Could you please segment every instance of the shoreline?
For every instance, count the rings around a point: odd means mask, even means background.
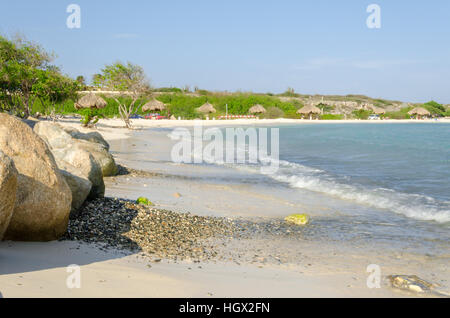
[[[283,237],[274,239],[268,235],[256,238],[240,238],[219,250],[223,257],[197,263],[195,259],[160,259],[160,255],[152,257],[140,251],[130,252],[78,241],[65,241],[42,243],[0,242],[0,292],[3,297],[187,297],[373,297],[435,297],[431,295],[403,292],[392,289],[386,277],[390,274],[417,274],[428,280],[446,283],[448,278],[443,274],[435,276],[435,268],[440,272],[445,270],[445,257],[432,258],[404,253],[374,253],[361,247],[353,252],[338,246],[310,240],[298,241],[298,258],[282,258],[289,255],[291,246],[287,245],[278,250],[278,244],[286,241]],[[120,142],[131,136],[133,131],[122,128],[111,128],[117,122],[100,123],[98,130],[108,141]],[[382,289],[369,289],[366,285],[367,274],[366,266],[373,263],[382,264]],[[68,289],[65,284],[68,274],[65,268],[72,264],[80,265],[84,283],[80,290]],[[120,178],[137,178],[131,174],[112,178],[120,184]],[[81,128],[78,123],[64,123]],[[144,178],[152,178],[154,171]],[[170,182],[164,185],[170,188]]]
[[[139,298],[146,297],[197,298],[234,297],[246,298],[263,297],[309,298],[320,297],[418,297],[411,293],[397,292],[389,288],[387,280],[383,278],[382,289],[368,289],[365,285],[365,278],[358,274],[342,272],[338,273],[326,273],[308,268],[300,268],[273,266],[258,267],[251,264],[220,263],[168,262],[164,260],[156,263],[139,254],[130,254],[112,250],[106,251],[95,245],[75,242],[25,243],[3,243],[0,252],[0,257],[8,256],[2,262],[3,273],[0,277],[0,297],[10,298],[21,297],[95,298],[112,297]],[[70,289],[65,286],[69,275],[66,264],[78,264],[81,269],[81,289]]]
[[[126,138],[129,133],[135,130],[150,128],[165,128],[192,127],[200,124],[204,126],[232,126],[273,125],[311,125],[342,124],[432,124],[450,124],[450,118],[418,120],[354,120],[313,120],[291,119],[246,119],[224,120],[158,120],[136,119],[131,119],[132,129],[126,129],[122,120],[109,118],[107,119],[100,119],[97,125],[97,129],[103,133],[108,133],[107,139],[112,140]],[[57,121],[57,122],[80,129],[80,124],[78,119],[73,119],[65,118]],[[124,129],[126,133],[116,131]],[[81,130],[89,130],[82,127]]]

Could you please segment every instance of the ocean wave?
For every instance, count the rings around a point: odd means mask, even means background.
[[[280,168],[277,173],[266,175],[278,181],[286,183],[293,188],[304,189],[324,194],[381,209],[386,209],[405,216],[419,220],[434,221],[441,223],[445,223],[450,222],[450,210],[445,202],[441,202],[431,197],[418,194],[401,193],[391,189],[379,188],[370,189],[362,185],[350,184],[346,184],[338,181],[324,171],[308,167],[295,163],[280,161]]]
[[[283,160],[276,162],[271,162],[271,164],[278,164],[279,168],[276,173],[268,174],[264,174],[277,181],[288,184],[291,188],[298,188],[325,194],[341,199],[350,201],[380,209],[385,209],[417,220],[434,221],[441,223],[445,223],[450,222],[450,211],[448,202],[439,201],[429,196],[417,194],[403,193],[391,189],[381,188],[369,188],[363,185],[345,183],[333,176],[322,170]],[[256,172],[261,170],[254,167],[246,167]],[[271,159],[266,158],[266,165]]]
[[[259,173],[267,176],[279,182],[287,184],[293,188],[303,189],[320,193],[380,209],[388,210],[417,220],[434,221],[441,223],[446,223],[450,222],[450,206],[448,201],[439,201],[429,196],[419,194],[403,193],[391,189],[383,188],[373,188],[360,184],[351,183],[351,178],[347,177],[338,177],[330,174],[323,170],[284,160],[277,160],[269,157],[259,158],[261,164],[228,164],[223,161],[213,157],[210,157],[202,153],[198,154],[194,152],[192,158],[194,162],[200,162],[217,165],[223,165],[254,173]],[[261,166],[267,166],[269,165],[278,167],[274,173],[265,173]],[[173,140],[180,138],[175,134],[167,135]],[[248,147],[236,149],[248,153]],[[225,148],[224,153],[229,150]],[[235,151],[235,148],[230,149]]]

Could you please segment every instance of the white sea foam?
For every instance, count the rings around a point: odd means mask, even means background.
[[[259,158],[263,165],[275,164],[280,167],[276,173],[266,175],[279,182],[285,183],[292,187],[316,192],[376,208],[388,210],[408,217],[420,220],[435,221],[441,223],[445,223],[450,222],[450,205],[448,201],[439,201],[429,196],[417,194],[403,193],[391,189],[381,188],[371,188],[364,185],[351,183],[350,178],[343,177],[339,179],[329,174],[325,171],[285,160],[280,160],[274,163],[272,158]],[[259,165],[225,165],[254,173],[262,173]],[[217,161],[213,158],[203,156],[203,162],[211,164],[224,165],[223,161]],[[175,139],[173,135],[168,136],[173,140]],[[224,151],[229,151],[229,149],[224,149]]]
[[[391,189],[377,188],[371,189],[362,185],[352,184],[346,184],[337,180],[323,171],[287,161],[280,161],[280,170],[274,174],[268,174],[268,176],[280,182],[286,183],[293,188],[298,188],[325,194],[345,200],[349,200],[376,208],[389,210],[406,216],[414,219],[434,221],[441,223],[450,222],[450,208],[447,202],[440,202],[431,197],[425,195],[401,193]]]

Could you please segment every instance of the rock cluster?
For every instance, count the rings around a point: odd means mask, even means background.
[[[179,213],[163,210],[125,200],[109,198],[102,198],[87,203],[83,206],[82,211],[78,216],[71,218],[65,239],[82,241],[90,243],[102,243],[111,248],[145,252],[157,258],[163,258],[179,260],[185,259],[200,260],[207,260],[215,257],[217,252],[211,239],[219,240],[233,236],[236,229],[235,225],[229,220],[222,218],[196,216],[191,214]]]
[[[14,208],[11,219],[6,230],[4,238],[9,240],[46,241],[55,239],[64,234],[67,226],[72,199],[72,194],[69,187],[57,166],[54,158],[47,144],[26,125],[20,120],[6,114],[0,114],[0,149],[13,163],[18,172],[17,179],[17,189]],[[3,187],[0,187],[0,194],[7,190]]]
[[[62,126],[49,122],[40,122],[34,126],[34,130],[39,136],[47,142],[54,156],[58,166],[63,172],[75,198],[72,202],[72,210],[75,211],[82,205],[86,198],[93,199],[104,196],[105,188],[103,177],[103,169],[98,159],[101,150],[105,158],[103,162],[107,160],[111,162],[115,165],[114,161],[106,149],[108,149],[101,143],[95,143],[81,139],[77,139],[73,137],[74,134],[66,131]],[[91,150],[92,148],[100,150],[96,152],[97,159]]]
[[[17,181],[18,173],[11,159],[4,154],[4,153],[0,151],[0,240],[2,239],[5,232],[10,222],[13,213],[17,189]]]
[[[117,171],[117,167],[109,151],[109,145],[97,132],[84,134],[74,129],[66,129],[55,123],[35,121],[32,125],[17,118],[0,112],[0,239],[27,241],[48,241],[60,238],[66,231],[70,213],[76,213],[87,199],[95,199],[104,196],[105,187],[102,175],[114,175]]]

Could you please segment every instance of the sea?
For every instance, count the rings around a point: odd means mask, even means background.
[[[246,200],[246,193],[269,194],[283,199],[291,208],[267,206],[260,208],[265,217],[282,218],[293,211],[292,207],[299,207],[296,211],[310,215],[317,234],[333,242],[363,242],[383,248],[391,248],[429,255],[450,255],[450,123],[348,123],[261,125],[246,126],[242,129],[255,128],[277,129],[279,134],[279,154],[276,171],[265,172],[261,167],[264,163],[225,163],[221,162],[173,163],[171,151],[177,142],[173,129],[166,128],[148,129],[135,132],[130,140],[113,142],[112,149],[124,164],[145,170],[165,173],[184,177],[187,184],[225,185],[242,192],[237,201],[245,217],[246,205],[254,204],[254,200]],[[227,127],[221,127],[221,131],[225,136]],[[204,195],[208,197],[207,186]],[[217,203],[217,210],[223,207]]]

